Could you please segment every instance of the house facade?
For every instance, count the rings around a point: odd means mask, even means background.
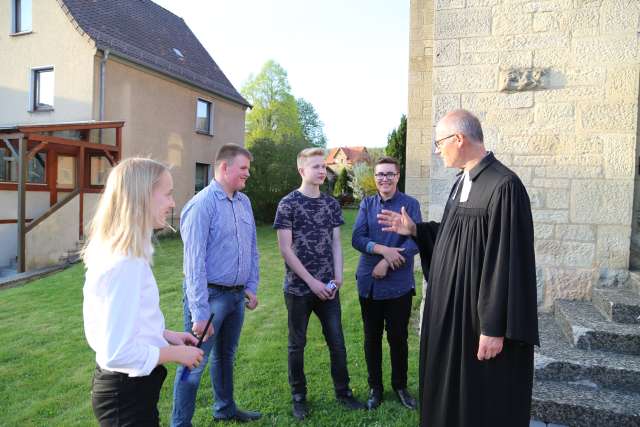
[[[5,0],[0,2],[0,56],[7,60],[0,70],[0,129],[26,125],[105,122],[124,122],[121,132],[121,157],[148,156],[171,165],[175,186],[176,208],[171,220],[176,226],[181,208],[195,192],[207,185],[213,174],[214,157],[218,148],[225,143],[244,144],[244,114],[250,105],[236,90],[182,19],[150,1],[100,0],[90,2],[79,0]],[[54,159],[58,174],[51,174],[47,154],[52,145],[48,144],[28,164],[27,218],[37,218],[56,202],[41,193],[52,186],[66,192],[78,184],[68,177],[78,177],[78,155]],[[0,163],[0,199],[9,201],[15,198],[16,168],[14,152],[19,144],[16,139],[0,138],[2,149]],[[15,257],[14,237],[17,208],[9,202],[2,207],[0,222],[0,268]],[[115,139],[114,128],[97,132],[58,131],[59,136],[113,145]],[[110,159],[104,156],[88,159],[87,166],[92,186],[99,189],[111,165]],[[84,216],[89,219],[94,203],[87,201]],[[30,268],[41,266],[45,261],[30,263]],[[60,252],[52,240],[50,252]],[[65,229],[59,223],[55,229]]]

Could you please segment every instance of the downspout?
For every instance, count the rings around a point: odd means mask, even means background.
[[[99,121],[104,121],[104,114],[105,92],[105,85],[106,63],[110,53],[109,49],[105,49],[107,50],[103,50],[103,56],[100,62],[100,77],[99,75],[100,80],[99,85],[100,85],[99,100],[99,118],[98,116]]]

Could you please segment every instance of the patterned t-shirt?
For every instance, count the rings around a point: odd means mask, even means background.
[[[332,197],[322,192],[318,199],[306,196],[296,189],[286,196],[279,202],[273,226],[276,229],[291,229],[293,251],[310,274],[315,278],[325,283],[335,278],[334,272],[332,246],[333,240],[333,229],[344,223],[339,203]],[[285,264],[286,272],[284,283],[284,292],[298,296],[310,295],[312,292],[306,283]]]

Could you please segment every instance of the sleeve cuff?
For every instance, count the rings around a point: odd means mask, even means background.
[[[366,252],[370,254],[371,254],[375,253],[373,251],[376,244],[375,242],[371,241],[367,243],[366,248]]]

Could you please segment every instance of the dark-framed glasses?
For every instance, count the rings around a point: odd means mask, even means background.
[[[437,140],[434,140],[434,145],[437,150],[439,150],[442,146],[444,143],[442,142],[452,137],[456,136],[456,134],[452,134],[450,135],[445,137]]]
[[[394,177],[398,175],[398,173],[391,172],[383,173],[379,172],[379,173],[374,174],[374,176],[376,179],[381,181],[386,179],[387,180],[393,180]]]

